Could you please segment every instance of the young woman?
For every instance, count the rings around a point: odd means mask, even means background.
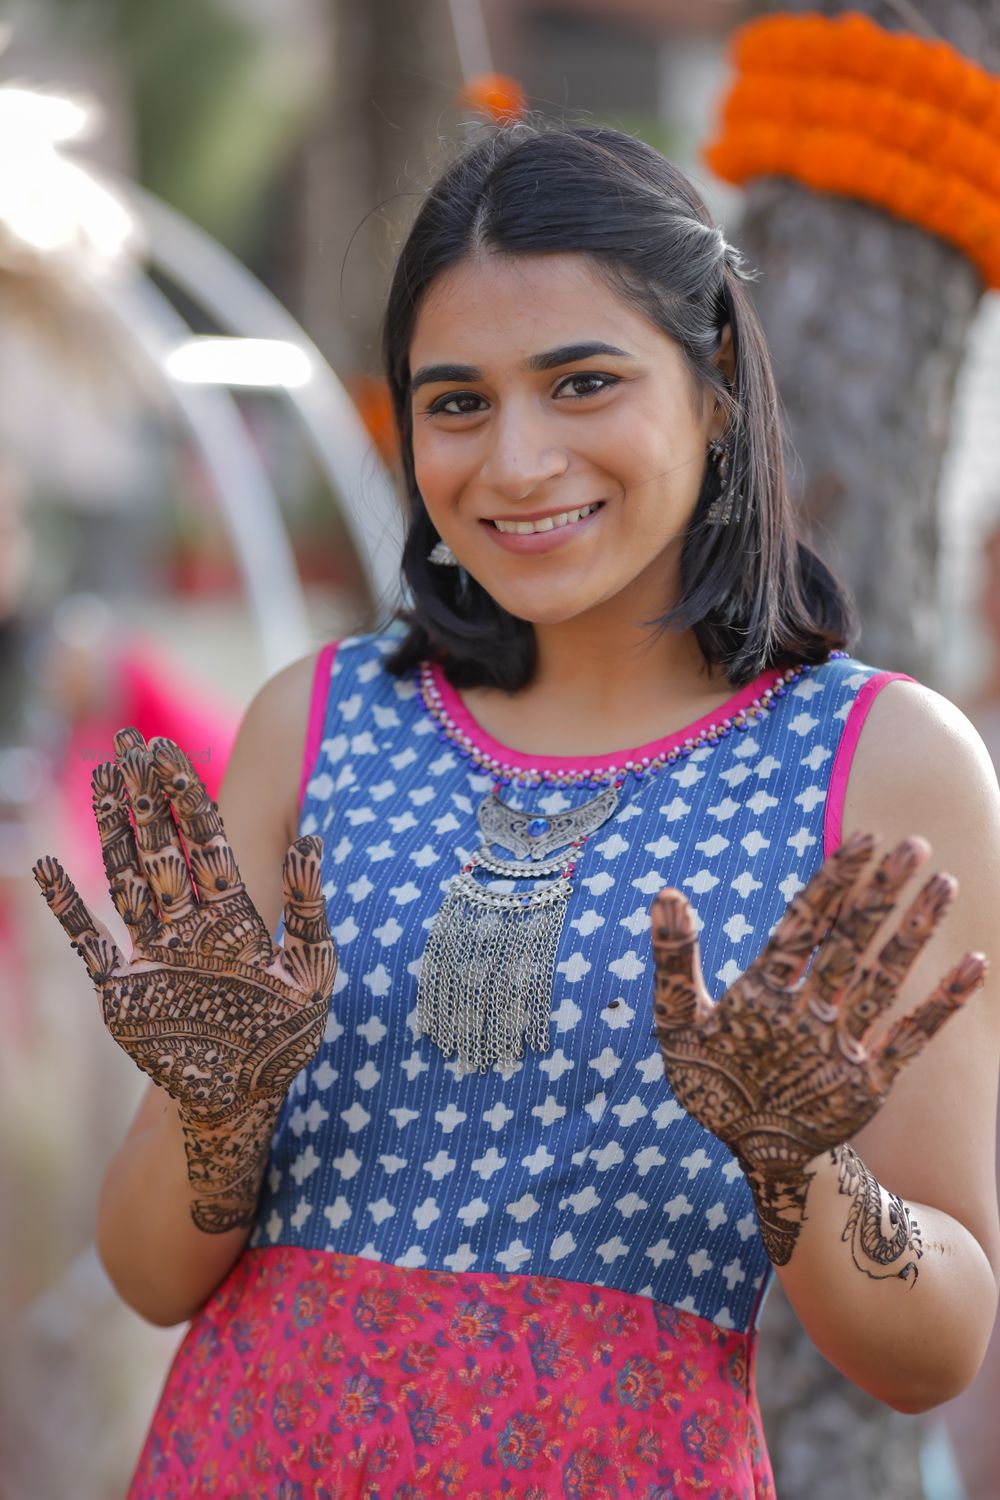
[[[645,145],[608,129],[516,125],[468,149],[429,194],[398,260],[385,317],[385,361],[398,421],[411,517],[404,563],[411,599],[400,629],[329,646],[272,678],[248,709],[220,796],[224,822],[174,743],[124,730],[95,778],[95,808],[115,900],[136,948],[127,960],[85,910],[56,860],[40,860],[36,877],[100,988],[107,1027],[154,1081],[102,1190],[99,1249],[121,1296],[154,1323],[192,1322],[169,1375],[131,1495],[647,1497],[772,1495],[752,1378],[756,1317],[775,1273],[818,1348],[854,1382],[903,1412],[925,1411],[972,1380],[993,1323],[1000,1249],[992,1168],[999,1026],[981,955],[1000,896],[997,782],[976,735],[948,702],[848,657],[849,609],[837,584],[792,533],[773,377],[737,255],[686,178]],[[954,877],[925,874],[929,851]]]

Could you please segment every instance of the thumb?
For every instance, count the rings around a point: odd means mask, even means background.
[[[283,868],[285,934],[281,965],[290,980],[316,1000],[329,998],[336,972],[336,955],[328,924],[325,899],[322,887],[322,839],[317,835],[305,835],[295,840],[287,851]]]
[[[686,897],[677,889],[664,889],[654,900],[651,907],[651,936],[654,964],[654,1014],[658,1027],[674,1028],[689,1025],[704,1017],[713,1006],[703,979],[693,911]]]

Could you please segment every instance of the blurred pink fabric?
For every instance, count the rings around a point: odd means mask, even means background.
[[[77,719],[67,737],[64,755],[56,771],[56,793],[64,809],[65,853],[58,856],[83,893],[83,885],[106,889],[99,839],[92,810],[91,776],[98,763],[114,757],[113,735],[127,725],[136,728],[147,740],[159,734],[174,740],[188,755],[211,796],[216,799],[240,719],[240,709],[169,661],[153,641],[136,636],[111,658],[101,706]]]

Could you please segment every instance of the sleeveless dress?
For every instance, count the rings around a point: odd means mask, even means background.
[[[788,902],[837,844],[850,761],[869,706],[890,677],[839,654],[817,667],[764,674],[710,717],[649,747],[586,760],[518,755],[484,734],[436,667],[400,680],[384,670],[394,636],[358,636],[320,653],[306,750],[299,832],[322,834],[324,891],[340,960],[323,1045],[288,1091],[247,1250],[193,1320],[171,1367],[130,1491],[131,1500],[209,1495],[294,1500],[416,1500],[421,1497],[599,1500],[761,1500],[774,1494],[754,1387],[755,1327],[771,1273],[742,1171],[728,1149],[675,1103],[665,1077],[652,1022],[648,905],[664,885],[682,888],[698,915],[705,981],[717,999],[757,955]],[[592,799],[612,779],[621,785],[617,811],[579,850],[556,956],[549,1049],[483,1072],[464,1072],[415,1026],[421,954],[451,881],[480,845],[475,811],[498,781],[501,800],[542,820]]]

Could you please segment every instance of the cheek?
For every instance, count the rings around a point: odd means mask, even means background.
[[[469,465],[463,458],[458,444],[445,442],[430,432],[413,433],[413,460],[417,486],[429,511],[444,509],[461,488],[467,477]]]

